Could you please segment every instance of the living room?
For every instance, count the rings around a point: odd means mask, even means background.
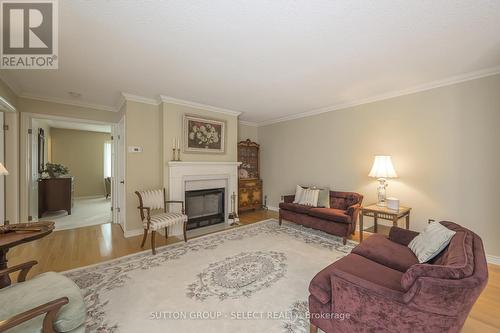
[[[14,332],[237,332],[499,332],[500,228],[494,216],[499,191],[500,93],[500,5],[496,2],[350,2],[187,2],[50,1],[28,9],[22,2],[1,1],[3,28],[24,24],[20,12],[50,21],[51,39],[34,25],[25,29],[39,49],[50,44],[52,60],[29,67],[21,50],[23,29],[4,33],[0,79],[0,111],[3,119],[0,187],[4,202],[0,236],[0,294],[4,304],[0,313],[0,331]],[[58,228],[57,215],[45,214],[38,222],[33,210],[33,178],[43,175],[37,159],[69,166],[68,158],[49,159],[45,138],[72,122],[92,132],[104,127],[108,138],[99,156],[84,157],[83,148],[75,148],[81,161],[68,169],[90,171],[86,163],[99,158],[99,180],[113,223],[85,224],[85,220],[99,217],[95,210],[84,208],[85,217],[71,217],[81,228]],[[56,133],[67,147],[77,133]],[[104,178],[109,178],[109,199],[105,192]],[[60,171],[50,179],[63,181]]]

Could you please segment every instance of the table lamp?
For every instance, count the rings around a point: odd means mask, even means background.
[[[8,170],[6,169],[2,163],[0,163],[0,176],[7,175],[9,174]]]
[[[386,188],[388,185],[386,181],[387,178],[394,178],[398,177],[393,166],[391,156],[376,155],[374,159],[373,165],[369,174],[369,177],[377,178],[379,182],[379,186],[377,187],[378,193],[378,200],[377,205],[384,207],[387,205],[386,200]]]

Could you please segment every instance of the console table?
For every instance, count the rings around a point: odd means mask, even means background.
[[[38,180],[38,218],[42,218],[46,212],[66,210],[70,216],[73,203],[74,179],[73,177],[61,177],[59,178],[42,178]]]
[[[0,270],[7,269],[7,253],[12,247],[44,237],[52,232],[54,228],[54,222],[50,222],[45,222],[23,223],[17,224],[13,224],[0,227]],[[10,285],[11,281],[8,275],[0,276],[0,289]]]
[[[374,221],[374,232],[376,233],[378,230],[378,219],[388,220],[393,222],[393,226],[397,226],[399,219],[405,217],[405,225],[406,229],[409,229],[410,219],[410,215],[411,207],[406,207],[400,206],[398,210],[393,210],[386,207],[377,206],[376,204],[372,204],[361,208],[359,217],[360,229],[360,243],[363,239],[363,217],[365,216],[369,217],[373,217]]]

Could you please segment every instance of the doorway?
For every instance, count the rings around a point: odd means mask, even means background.
[[[95,122],[58,117],[31,114],[24,122],[27,126],[28,135],[26,140],[27,156],[27,211],[28,219],[35,220],[47,220],[54,221],[56,230],[72,229],[115,222],[115,215],[113,211],[120,210],[116,198],[118,194],[116,184],[115,169],[119,165],[115,161],[122,155],[116,148],[116,143],[113,139],[116,124]]]

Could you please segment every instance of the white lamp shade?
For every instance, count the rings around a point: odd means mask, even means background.
[[[381,178],[394,178],[398,177],[393,166],[391,156],[376,155],[378,156],[375,156],[373,165],[371,170],[368,177]]]
[[[8,170],[4,167],[2,163],[0,163],[0,175],[7,175],[9,174]]]

